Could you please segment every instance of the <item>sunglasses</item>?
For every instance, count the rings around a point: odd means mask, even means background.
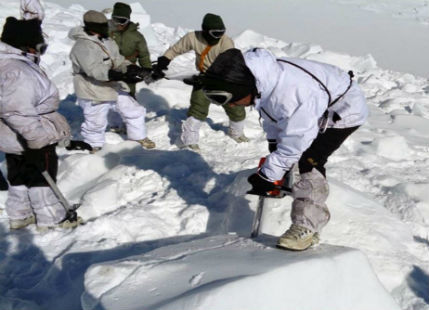
[[[41,55],[43,55],[46,51],[48,47],[48,44],[44,43],[38,43],[35,47],[36,51]]]
[[[128,23],[131,20],[125,17],[113,16],[112,15],[112,19],[115,24],[120,25],[124,25]]]
[[[203,93],[208,100],[217,105],[223,106],[230,102],[234,96],[230,93],[225,91],[215,90],[204,90],[203,88]]]
[[[208,30],[208,32],[213,38],[217,39],[221,38],[224,34],[225,33],[225,29],[211,29],[213,30]]]

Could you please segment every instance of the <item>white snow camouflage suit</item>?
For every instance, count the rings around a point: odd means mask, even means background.
[[[70,128],[65,118],[57,112],[59,105],[59,97],[57,88],[35,62],[31,55],[23,56],[22,51],[0,41],[0,151],[10,154],[21,155],[24,150],[22,142],[32,149],[38,149],[61,141],[70,139]],[[11,220],[22,220],[35,214],[38,226],[52,226],[65,218],[65,211],[51,189],[47,186],[29,187],[22,185],[10,185],[8,192],[8,198],[6,202],[6,212]]]
[[[263,120],[263,127],[268,139],[275,139],[277,143],[277,150],[268,155],[265,162],[261,168],[261,172],[271,181],[280,180],[289,169],[300,160],[301,156],[313,143],[319,133],[319,122],[328,107],[328,94],[314,78],[301,69],[278,60],[269,51],[262,49],[253,49],[244,54],[245,62],[255,77],[257,89],[261,97],[255,100],[255,107],[259,112]],[[301,179],[293,186],[292,222],[316,232],[320,231],[329,221],[329,212],[325,202],[328,196],[329,190],[325,177],[319,170],[310,168],[311,171],[301,174]],[[345,95],[337,102],[329,108],[328,128],[348,129],[362,125],[368,116],[368,110],[364,94],[354,81]],[[308,60],[282,58],[302,67],[313,74],[327,87],[333,100],[343,94],[350,84],[350,78],[347,73],[334,66]],[[335,111],[341,119],[335,122],[332,117]]]
[[[132,64],[120,54],[117,44],[112,39],[105,39],[101,40],[96,36],[91,36],[86,33],[82,27],[75,27],[69,33],[69,37],[76,41],[70,53],[70,58],[72,62],[74,78],[74,86],[78,101],[84,112],[85,120],[81,127],[81,133],[85,141],[94,147],[102,147],[105,140],[105,132],[108,122],[108,113],[110,109],[114,110],[120,114],[126,126],[127,131],[127,135],[130,140],[140,140],[146,138],[145,116],[147,110],[126,92],[130,90],[125,83],[109,81],[108,74],[109,69],[113,69],[125,73],[127,66]]]

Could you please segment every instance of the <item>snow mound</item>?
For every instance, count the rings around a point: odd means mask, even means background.
[[[275,239],[267,237],[254,241],[229,235],[221,235],[161,248],[141,256],[135,256],[124,260],[94,265],[88,271],[85,276],[85,292],[82,298],[83,310],[108,309],[195,310],[202,309],[207,310],[214,309],[218,310],[235,309],[257,310],[272,309],[320,309],[321,303],[325,309],[365,309],[390,310],[399,309],[391,297],[381,285],[372,270],[365,256],[359,251],[343,247],[323,245],[302,253],[284,251],[272,247]]]

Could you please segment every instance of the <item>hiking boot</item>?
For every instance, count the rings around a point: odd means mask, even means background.
[[[299,251],[304,250],[315,244],[319,243],[319,234],[308,229],[304,227],[294,224],[292,224],[290,228],[278,239],[277,243],[277,247],[286,249]]]
[[[102,149],[101,147],[92,147],[92,150],[88,153],[93,154],[94,154]]]
[[[37,229],[38,232],[44,233],[50,230],[57,228],[67,229],[71,229],[75,228],[84,222],[82,218],[78,216],[77,219],[78,220],[72,221],[68,219],[61,222],[56,225],[52,226],[38,226]]]
[[[109,130],[111,132],[119,134],[126,135],[127,132],[126,127],[113,126],[115,127],[110,127]]]
[[[28,225],[35,224],[36,222],[35,217],[36,216],[32,215],[28,217],[23,219],[11,219],[9,220],[9,224],[10,230],[15,230],[27,227]]]
[[[180,146],[180,149],[188,149],[195,152],[200,153],[201,150],[198,144],[190,144],[188,145],[184,145]]]
[[[233,133],[233,131],[229,129],[227,133],[228,136],[238,143],[247,142],[251,141],[243,134],[245,133],[238,134],[238,135]]]
[[[143,147],[147,149],[152,149],[156,147],[156,144],[151,140],[147,137],[145,138],[140,140],[136,140],[136,142],[140,143],[142,146]]]

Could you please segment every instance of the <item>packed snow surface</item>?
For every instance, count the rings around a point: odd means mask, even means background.
[[[233,36],[237,48],[244,50],[255,46],[267,48],[278,56],[300,57],[330,63],[354,72],[367,97],[371,112],[368,122],[348,139],[330,159],[326,169],[331,192],[328,202],[332,218],[322,234],[322,245],[302,254],[273,249],[275,238],[289,226],[290,198],[267,200],[262,223],[262,236],[255,240],[247,239],[258,198],[245,194],[248,187],[246,179],[255,169],[260,157],[267,154],[267,143],[256,111],[248,110],[245,132],[252,142],[237,144],[226,135],[228,120],[222,109],[214,105],[200,133],[201,154],[178,149],[175,142],[180,132],[181,121],[185,120],[191,89],[178,78],[194,73],[194,56],[190,53],[179,57],[171,63],[167,78],[150,85],[139,84],[137,98],[148,109],[147,122],[149,137],[157,143],[156,150],[147,150],[115,133],[107,133],[107,142],[103,150],[92,155],[81,151],[68,152],[58,147],[60,162],[58,185],[71,203],[82,203],[79,213],[87,223],[71,231],[54,230],[42,235],[33,226],[23,231],[9,232],[6,213],[0,213],[0,309],[201,309],[225,309],[232,305],[236,309],[402,309],[429,310],[429,88],[428,79],[411,74],[381,69],[378,65],[379,58],[365,52],[361,54],[325,50],[325,46],[296,39],[274,39],[274,33],[257,33],[249,28]],[[62,96],[61,111],[71,124],[75,138],[79,138],[79,128],[83,115],[76,103],[68,55],[73,42],[67,38],[68,29],[79,24],[87,8],[61,0],[66,7],[45,1],[46,16],[44,29],[50,47],[41,64],[58,87]],[[134,3],[132,19],[140,22],[154,60],[190,29],[184,28],[185,21],[155,23],[148,8]],[[402,4],[409,1],[393,1],[394,7],[384,7],[380,2],[331,0],[346,13],[357,7],[383,14],[384,22],[411,21],[413,14]],[[0,3],[0,25],[8,15],[18,15],[18,0]],[[423,27],[427,22],[426,8],[415,1],[419,14],[417,24]],[[4,208],[7,192],[0,192],[0,208]],[[397,17],[395,6],[407,14]],[[202,12],[190,17],[200,20]],[[374,39],[368,31],[366,39]],[[0,168],[5,172],[4,159]],[[314,1],[302,1],[310,6]],[[289,28],[292,37],[296,29]]]

